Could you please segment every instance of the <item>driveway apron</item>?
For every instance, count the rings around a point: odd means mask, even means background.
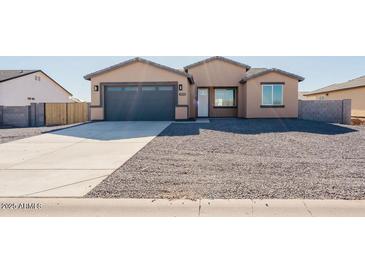
[[[18,197],[22,196],[43,197],[81,197],[91,190],[116,169],[122,165],[168,126],[171,122],[96,122],[24,139],[0,145],[0,197]]]

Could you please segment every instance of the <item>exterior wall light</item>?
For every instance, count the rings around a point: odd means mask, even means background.
[[[97,91],[95,92],[99,91],[99,86],[98,85],[94,85],[94,91]]]
[[[183,90],[183,86],[184,85],[180,84],[178,86],[179,91],[182,91]]]

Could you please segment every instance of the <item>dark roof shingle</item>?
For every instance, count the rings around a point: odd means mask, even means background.
[[[20,77],[40,71],[38,70],[0,70],[0,82],[8,81],[9,80]]]

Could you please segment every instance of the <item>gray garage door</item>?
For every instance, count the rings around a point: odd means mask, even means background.
[[[167,121],[175,119],[175,109],[177,98],[177,90],[175,85],[139,85],[134,86],[128,85],[130,86],[107,86],[104,88],[105,108],[105,118],[109,121]]]

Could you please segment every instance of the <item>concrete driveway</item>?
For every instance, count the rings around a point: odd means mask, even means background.
[[[129,159],[168,126],[171,122],[96,122],[28,138],[0,145],[0,197],[16,197],[20,196],[47,197],[79,197],[84,195]]]

